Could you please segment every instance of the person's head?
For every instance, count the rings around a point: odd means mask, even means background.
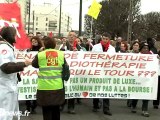
[[[150,50],[150,48],[147,42],[142,42],[140,45],[140,52],[144,54],[148,54]]]
[[[139,51],[140,43],[138,41],[134,41],[136,42],[132,42],[134,43],[132,44],[130,49],[134,51]]]
[[[123,53],[124,52],[128,50],[128,45],[126,41],[122,41],[120,45],[120,49]]]
[[[15,43],[16,43],[16,29],[12,27],[8,27],[10,26],[6,27],[3,27],[0,32],[0,34],[2,37],[4,39],[12,45]]]
[[[62,43],[65,44],[66,44],[67,39],[65,37],[62,39]]]
[[[135,42],[139,42],[139,39],[136,39]]]
[[[74,31],[70,31],[68,35],[69,42],[73,42],[77,37],[76,33]]]
[[[55,38],[54,38],[47,37],[43,38],[44,43],[43,41],[45,48],[46,49],[54,49],[56,46],[56,42]]]
[[[35,36],[31,38],[31,42],[32,46],[41,46],[42,48],[42,43],[39,37]]]
[[[122,37],[118,37],[117,40],[118,43],[121,43],[122,39]]]
[[[110,44],[114,47],[116,46],[116,44],[115,40],[110,40]]]
[[[83,42],[81,38],[77,38],[78,45],[79,45]]]
[[[42,38],[42,34],[40,32],[36,32],[36,36],[40,38],[41,40]]]
[[[150,47],[153,47],[155,44],[155,40],[151,38],[147,38],[147,42]]]
[[[31,38],[35,35],[31,32],[29,34],[28,32],[28,37],[31,41]]]
[[[102,41],[106,44],[109,42],[111,37],[109,33],[103,33],[102,36]]]
[[[99,37],[96,42],[96,44],[100,43],[100,42],[102,39],[103,38]]]

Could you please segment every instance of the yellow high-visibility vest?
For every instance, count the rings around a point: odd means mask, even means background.
[[[38,53],[38,62],[39,66],[38,79],[38,85],[37,89],[40,90],[58,90],[63,88],[62,73],[62,66],[64,63],[64,55],[63,51],[61,51],[53,49],[48,49],[44,51]]]

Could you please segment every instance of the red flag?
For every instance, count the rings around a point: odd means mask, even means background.
[[[50,39],[51,38],[53,37],[53,33],[51,31],[49,34]]]
[[[21,18],[20,6],[16,3],[18,2],[13,2],[15,3],[0,3],[0,29],[5,26],[10,26],[15,28],[17,32],[17,37],[16,41],[15,46],[17,49],[27,49],[31,47],[31,43],[25,32],[25,30],[24,30]]]

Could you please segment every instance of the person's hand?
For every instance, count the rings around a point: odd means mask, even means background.
[[[94,41],[91,39],[87,39],[87,40],[86,44],[90,44]]]
[[[25,60],[25,65],[28,66],[32,64],[32,61],[30,60]]]
[[[39,49],[40,52],[44,50],[46,48],[42,47]]]
[[[75,47],[73,47],[73,51],[77,51],[79,50]]]
[[[66,41],[63,41],[63,47],[67,46],[66,45]]]

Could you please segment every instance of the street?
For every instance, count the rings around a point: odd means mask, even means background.
[[[131,113],[130,107],[129,109],[126,104],[128,102],[125,100],[116,100],[114,99],[110,100],[110,109],[113,115],[112,116],[104,115],[102,111],[102,107],[97,113],[93,112],[92,111],[92,99],[82,99],[82,105],[76,104],[76,114],[72,115],[67,113],[67,106],[65,106],[65,108],[63,112],[61,112],[61,120],[160,120],[160,108],[158,109],[153,109],[152,102],[151,100],[149,103],[149,109],[150,117],[143,117],[141,114],[141,105],[142,103],[140,99],[137,106],[137,113]],[[40,107],[37,107],[36,112],[37,110],[37,114],[29,114],[29,116],[21,117],[21,120],[43,120],[42,112]],[[26,102],[22,101],[20,103],[20,110],[24,112],[25,110],[25,103]]]

